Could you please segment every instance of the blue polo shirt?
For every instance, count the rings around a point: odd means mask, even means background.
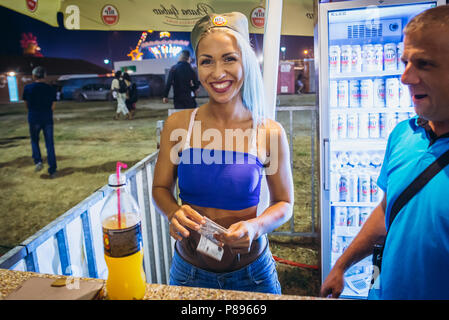
[[[401,209],[390,227],[384,250],[379,290],[370,292],[369,299],[449,299],[449,165],[442,170]],[[378,180],[379,187],[386,192],[387,200],[385,219],[387,225],[391,208],[394,202],[404,189],[423,171],[442,154],[449,149],[449,135],[445,135],[435,140],[431,133],[418,124],[418,116],[398,124],[389,137],[383,164]]]
[[[28,119],[29,123],[49,124],[53,124],[53,113],[51,107],[54,101],[56,101],[56,90],[51,86],[45,83],[41,82],[34,82],[25,86],[24,89],[22,99],[26,101],[28,106]]]

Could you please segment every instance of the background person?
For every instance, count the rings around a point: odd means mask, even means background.
[[[304,69],[301,69],[298,74],[296,81],[296,85],[297,91],[296,89],[297,94],[302,94],[302,91],[304,87],[303,79],[304,77]]]
[[[138,99],[137,94],[137,89],[136,84],[132,82],[130,75],[126,72],[123,74],[123,78],[126,84],[127,88],[125,104],[129,112],[129,119],[132,120],[134,116],[136,108],[136,103]]]
[[[190,52],[187,50],[182,50],[180,54],[179,62],[171,68],[167,80],[164,92],[163,103],[168,103],[168,95],[171,87],[173,86],[173,92],[174,108],[179,109],[196,108],[197,104],[195,98],[195,92],[198,90],[199,86],[197,75],[190,64]]]
[[[32,76],[33,82],[25,86],[22,99],[25,101],[26,108],[28,112],[28,119],[33,159],[35,164],[35,172],[39,171],[43,169],[42,159],[39,144],[39,139],[40,131],[43,131],[47,153],[48,171],[50,178],[56,177],[56,173],[57,167],[54,144],[53,125],[53,111],[55,110],[56,92],[55,88],[45,83],[46,72],[45,68],[39,66],[32,69]]]
[[[190,35],[197,59],[199,79],[209,95],[209,102],[195,109],[176,112],[168,118],[162,131],[161,146],[155,169],[153,185],[153,197],[158,209],[169,219],[171,236],[177,240],[170,273],[170,284],[187,286],[263,292],[280,294],[281,290],[273,258],[269,248],[267,234],[287,221],[292,216],[293,196],[293,187],[286,134],[280,124],[273,120],[265,119],[265,107],[263,83],[258,62],[249,42],[248,25],[246,17],[242,13],[235,12],[219,15],[212,14],[199,19]],[[222,244],[223,255],[220,261],[197,250],[201,237],[197,231],[204,223],[205,217],[228,229],[228,233],[217,238]],[[264,168],[267,173],[267,181],[271,198],[270,206],[258,215],[257,208],[259,201],[261,181]],[[246,139],[237,139],[241,145],[226,141],[225,131],[230,129],[234,132],[249,130],[252,134]],[[177,178],[182,202],[180,207],[172,194]],[[214,142],[207,144],[202,138],[208,132],[215,132]],[[212,163],[205,160],[212,153],[223,158]],[[245,161],[222,161],[229,156],[240,157]],[[225,21],[225,27],[216,26],[215,21]],[[268,168],[276,163],[276,169],[268,175]],[[183,135],[173,138],[172,134],[181,130]],[[199,162],[189,160],[198,156]],[[179,163],[173,162],[173,155]]]
[[[335,264],[321,288],[321,295],[338,297],[344,288],[343,273],[352,265],[372,253],[374,244],[382,242],[386,234],[386,225],[394,202],[406,187],[423,171],[449,148],[449,61],[449,5],[430,9],[414,17],[407,25],[404,31],[404,50],[401,58],[406,68],[400,80],[409,87],[417,116],[398,124],[389,137],[385,157],[377,183],[385,192],[384,198],[371,214],[359,233]],[[383,253],[381,272],[376,285],[370,292],[369,299],[449,299],[449,204],[447,200],[449,181],[449,167],[448,165],[422,188],[401,210],[389,228]]]
[[[118,70],[115,74],[115,78],[113,80],[111,84],[111,89],[113,96],[117,101],[117,106],[116,113],[114,117],[114,120],[118,120],[120,117],[120,113],[121,113],[127,118],[125,119],[129,119],[129,114],[128,110],[126,106],[126,95],[127,89],[126,84],[122,76],[122,72]]]

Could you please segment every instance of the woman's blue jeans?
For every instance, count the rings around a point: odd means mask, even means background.
[[[196,267],[187,262],[175,251],[171,266],[170,275],[170,285],[218,289],[246,291],[277,294],[281,294],[281,289],[276,269],[276,265],[268,246],[268,244],[263,253],[252,263],[238,270],[226,273],[216,273],[204,270]]]

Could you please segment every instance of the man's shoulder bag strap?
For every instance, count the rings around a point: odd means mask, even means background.
[[[388,230],[390,228],[395,218],[404,205],[415,195],[437,174],[447,165],[449,164],[449,150],[444,153],[423,171],[400,195],[396,200],[392,207],[389,218]]]
[[[395,218],[400,211],[407,202],[415,195],[437,174],[447,165],[449,164],[449,150],[444,153],[430,165],[414,180],[410,184],[400,195],[396,200],[393,205],[390,214],[389,218],[388,229],[389,230]],[[373,265],[378,267],[380,273],[383,252],[385,241],[383,245],[375,245],[373,255]]]

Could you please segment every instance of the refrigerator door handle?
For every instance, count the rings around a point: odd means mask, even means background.
[[[324,157],[323,159],[324,164],[323,168],[324,172],[323,171],[324,183],[324,189],[325,191],[329,191],[330,187],[329,186],[329,178],[330,174],[329,169],[329,139],[327,138],[326,137],[323,141],[323,149],[324,147],[323,153]]]

